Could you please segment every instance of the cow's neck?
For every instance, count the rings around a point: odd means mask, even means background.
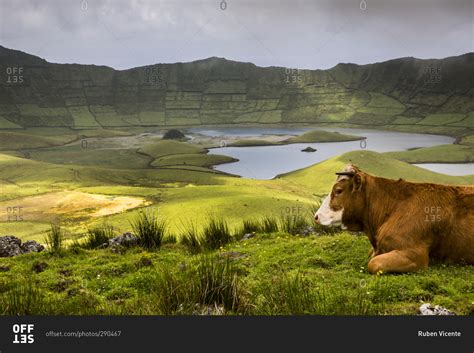
[[[395,208],[398,202],[396,195],[397,191],[393,184],[397,182],[367,175],[366,179],[365,206],[365,213],[363,219],[364,232],[367,234],[374,248],[377,248],[377,231],[386,220]]]

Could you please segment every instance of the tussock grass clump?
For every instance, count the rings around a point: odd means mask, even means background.
[[[261,221],[260,230],[261,232],[270,233],[276,232],[279,230],[278,225],[278,219],[272,216],[264,216]]]
[[[198,297],[199,303],[210,305],[222,305],[229,310],[233,310],[239,307],[242,303],[240,282],[237,271],[230,259],[223,259],[204,255],[199,260],[196,266],[191,272],[194,272],[193,281],[194,290]]]
[[[51,227],[49,231],[48,230],[44,239],[45,242],[47,246],[52,253],[57,253],[61,252],[63,245],[64,234],[59,223],[51,223]]]
[[[279,221],[279,229],[281,232],[285,232],[293,235],[298,234],[305,228],[309,227],[310,225],[306,217],[296,214],[282,214]]]
[[[104,244],[108,243],[109,239],[113,238],[115,236],[115,232],[114,228],[110,225],[105,223],[100,226],[93,228],[87,230],[86,238],[84,243],[84,247],[91,249],[96,248]]]
[[[208,220],[207,224],[205,225],[202,233],[202,237],[201,244],[204,249],[209,250],[213,250],[218,249],[223,246],[233,241],[233,237],[226,222],[222,218],[218,218],[214,216],[210,216]]]
[[[211,308],[223,308],[225,312],[237,312],[244,313],[247,309],[247,294],[238,275],[238,271],[231,261],[223,259],[214,255],[203,254],[199,256],[195,262],[189,265],[186,270],[178,272],[172,272],[168,269],[161,271],[157,276],[154,288],[154,295],[157,299],[155,301],[159,312],[166,315],[179,314],[193,314],[202,313],[202,307]]]
[[[187,223],[182,222],[181,227],[181,235],[180,242],[187,248],[190,253],[195,254],[202,250],[201,241],[202,238],[199,234],[198,227],[196,222],[190,221]]]
[[[270,233],[278,231],[278,221],[275,217],[271,216],[265,216],[259,219],[253,218],[255,219],[244,219],[241,226],[240,231],[236,232],[236,238],[242,237],[244,235],[250,233]]]
[[[244,234],[256,232],[260,231],[261,228],[261,224],[259,220],[255,219],[244,219],[242,223],[241,234]]]
[[[139,212],[135,219],[130,222],[134,233],[139,239],[139,244],[144,248],[151,250],[160,248],[164,240],[167,227],[167,222],[163,219],[159,219],[157,215],[151,210],[147,210],[143,212]]]

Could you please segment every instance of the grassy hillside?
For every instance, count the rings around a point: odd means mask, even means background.
[[[281,145],[297,143],[310,143],[333,142],[350,141],[359,140],[363,139],[363,137],[345,134],[342,134],[338,132],[327,131],[321,130],[312,130],[314,131],[309,131],[300,135],[280,140],[282,141],[275,141],[267,139],[253,139],[253,138],[237,140],[230,143],[229,142],[229,146],[236,147],[256,146],[277,145]]]
[[[90,250],[75,246],[56,254],[47,252],[24,255],[14,258],[0,258],[2,273],[0,280],[0,314],[17,315],[59,314],[64,315],[177,315],[181,314],[248,315],[299,315],[308,314],[331,315],[416,315],[421,304],[425,302],[443,306],[461,315],[473,315],[474,271],[468,266],[432,264],[429,269],[413,274],[373,276],[366,272],[367,256],[370,246],[366,238],[343,233],[333,236],[303,237],[282,232],[269,233],[259,233],[253,238],[243,241],[235,240],[217,250],[192,255],[183,244],[165,243],[160,249],[146,250],[140,247],[127,248],[115,253],[110,250]]]
[[[389,152],[385,153],[386,156],[409,163],[457,163],[474,162],[474,146],[462,145],[453,145],[444,145],[422,148],[407,151],[397,152]]]
[[[140,199],[143,207],[155,210],[171,219],[170,228],[178,231],[184,220],[201,224],[211,214],[225,217],[231,228],[237,227],[244,216],[249,218],[267,215],[277,215],[297,209],[300,213],[309,214],[320,196],[328,192],[335,179],[334,173],[341,170],[350,160],[371,174],[397,179],[401,177],[408,180],[458,184],[474,184],[473,176],[456,177],[439,174],[390,158],[383,154],[367,151],[357,151],[344,154],[304,169],[283,175],[274,180],[263,181],[242,179],[223,175],[201,166],[207,163],[205,154],[172,154],[169,158],[174,165],[160,166],[156,169],[136,169],[127,164],[129,169],[108,167],[48,163],[7,155],[0,155],[0,181],[2,188],[0,203],[2,209],[12,206],[23,205],[22,222],[0,221],[0,234],[13,234],[23,238],[41,240],[50,221],[59,220],[67,222],[66,227],[71,233],[71,239],[82,237],[88,226],[101,223],[105,218],[120,230],[124,232],[135,214],[134,205],[120,208],[118,202],[122,196]],[[44,207],[59,192],[67,196],[61,207]],[[111,197],[119,208],[107,213],[100,213],[107,205],[103,200]],[[83,210],[76,209],[78,204],[84,203],[87,198],[88,206]],[[91,195],[85,199],[81,191]],[[181,166],[177,161],[188,163]],[[43,214],[39,219],[36,214]],[[159,161],[166,163],[167,159]]]
[[[282,67],[258,67],[250,63],[242,63],[215,57],[188,63],[159,64],[119,71],[106,67],[87,65],[52,64],[32,55],[0,47],[0,69],[4,72],[8,66],[21,66],[24,70],[24,83],[15,85],[1,81],[0,88],[0,126],[5,128],[46,127],[67,127],[79,130],[110,128],[132,128],[138,126],[186,126],[228,124],[301,124],[308,123],[345,124],[375,127],[389,126],[393,129],[434,129],[452,135],[472,134],[472,120],[474,108],[470,94],[474,69],[474,53],[469,53],[455,57],[426,60],[403,58],[367,65],[339,64],[328,70],[297,70],[298,81],[293,84],[288,82],[286,69]],[[434,70],[443,74],[435,80],[427,73]]]
[[[192,314],[211,313],[247,315],[286,315],[290,314],[355,315],[414,314],[423,300],[444,306],[459,314],[472,315],[474,273],[466,266],[435,264],[420,273],[395,276],[371,276],[366,269],[370,244],[366,237],[322,228],[314,224],[311,217],[323,194],[327,193],[335,179],[334,173],[351,161],[370,173],[392,178],[458,184],[474,184],[474,176],[454,177],[434,173],[375,152],[355,151],[279,177],[273,180],[249,180],[226,175],[207,168],[210,164],[229,161],[229,157],[207,154],[207,148],[197,144],[151,138],[152,142],[117,131],[83,130],[81,136],[61,127],[60,133],[34,127],[30,146],[16,145],[16,150],[0,153],[0,235],[15,235],[24,240],[32,239],[44,243],[52,222],[61,225],[64,249],[55,253],[47,252],[0,259],[0,315],[47,314],[93,315],[114,314]],[[162,248],[123,247],[116,252],[107,249],[95,249],[87,245],[92,231],[108,223],[116,235],[133,230],[133,222],[146,212],[153,212],[167,222]],[[227,240],[216,245],[208,240],[216,238],[214,234],[225,234]],[[302,236],[302,230],[313,226],[318,235]],[[243,233],[256,232],[251,239],[241,240]],[[4,135],[14,142],[15,132]],[[220,226],[211,220],[221,220],[226,226]]]
[[[361,137],[345,134],[343,134],[336,132],[317,130],[313,130],[300,135],[289,139],[284,141],[283,143],[307,143],[328,142],[332,142],[351,141],[363,139]]]
[[[154,143],[148,144],[138,150],[138,152],[149,155],[155,158],[171,155],[181,154],[202,153],[206,153],[206,149],[200,146],[193,145],[172,140],[159,140]]]
[[[8,131],[0,131],[0,151],[11,151],[19,149],[35,148],[44,147],[57,146],[72,141],[76,139],[76,135],[67,135],[45,136],[37,136],[27,133],[16,132]]]
[[[228,156],[220,155],[207,154],[197,153],[192,154],[179,154],[167,156],[160,157],[154,160],[151,164],[151,166],[161,167],[166,166],[178,166],[189,165],[205,167],[211,167],[220,164],[234,162],[236,161],[236,159]]]
[[[343,169],[344,166],[350,162],[358,166],[367,173],[387,178],[396,179],[402,178],[409,181],[422,182],[429,182],[449,184],[474,184],[474,175],[464,176],[450,176],[429,171],[389,157],[385,154],[381,154],[373,151],[352,151],[306,168],[278,176],[277,178],[300,185],[311,190],[316,193],[325,193],[329,192],[335,180],[335,173]]]

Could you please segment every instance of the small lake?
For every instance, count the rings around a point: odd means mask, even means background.
[[[252,179],[270,179],[280,174],[306,167],[343,153],[355,150],[361,150],[364,145],[359,141],[351,141],[347,142],[311,143],[294,144],[277,146],[238,147],[226,147],[211,149],[209,153],[227,155],[239,159],[239,162],[219,165],[214,169]],[[316,128],[321,130],[332,131],[366,137],[366,144],[365,149],[380,152],[399,151],[422,147],[426,147],[444,144],[454,143],[453,137],[439,135],[417,134],[387,131],[340,128]],[[217,128],[213,129],[197,128],[189,131],[212,137],[221,137],[223,141],[229,136],[255,137],[274,134],[285,135],[289,134],[296,135],[315,129],[310,127],[298,128]],[[453,175],[463,175],[474,174],[472,163],[464,164],[423,164],[419,166],[436,172]],[[305,153],[300,150],[309,146],[318,150],[313,153]]]

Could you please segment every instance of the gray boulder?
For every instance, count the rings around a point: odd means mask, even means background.
[[[420,306],[419,310],[421,315],[448,315],[448,316],[452,315],[456,315],[455,313],[439,305],[433,306],[429,303],[425,303]]]
[[[256,236],[256,233],[254,232],[250,233],[248,233],[243,235],[242,240],[246,240],[252,238]]]
[[[136,245],[138,244],[138,237],[129,232],[126,232],[119,236],[109,239],[108,243],[109,247],[113,247],[124,246],[124,247]]]
[[[19,238],[12,236],[3,236],[1,237],[0,238],[0,257],[9,257],[16,256],[22,254],[21,241]]]
[[[26,241],[22,244],[20,239],[14,236],[0,236],[0,257],[10,257],[19,255],[31,252],[40,252],[44,250],[44,246],[40,244],[33,240]]]
[[[21,245],[23,252],[23,253],[34,252],[40,252],[44,250],[45,249],[43,245],[40,244],[33,240],[29,240],[25,242]]]

